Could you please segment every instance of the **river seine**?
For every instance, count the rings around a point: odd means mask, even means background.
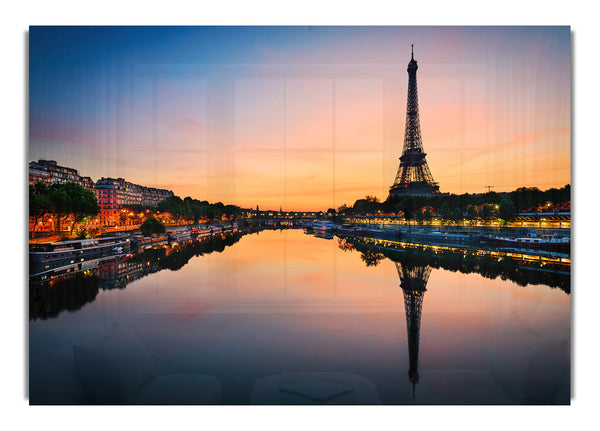
[[[393,253],[336,237],[326,239],[292,229],[228,235],[209,244],[181,246],[174,252],[153,250],[40,286],[30,284],[29,359],[29,395],[31,404],[497,404],[570,404],[570,282],[568,274],[484,259],[397,251]]]

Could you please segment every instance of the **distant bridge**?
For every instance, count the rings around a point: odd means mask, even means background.
[[[288,227],[301,226],[304,222],[324,217],[318,213],[279,213],[275,212],[270,214],[263,214],[251,217],[240,219],[238,219],[238,223],[248,226],[261,226],[284,227]]]

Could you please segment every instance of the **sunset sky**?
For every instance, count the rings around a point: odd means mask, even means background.
[[[384,201],[394,179],[402,152],[411,43],[419,66],[417,75],[422,138],[429,166],[443,193],[482,193],[489,184],[496,191],[509,191],[521,186],[560,187],[570,183],[571,109],[571,39],[569,27],[30,27],[29,38],[29,160],[51,159],[97,181],[102,176],[121,177],[138,184],[171,189],[178,196],[264,209],[325,210],[372,194]]]

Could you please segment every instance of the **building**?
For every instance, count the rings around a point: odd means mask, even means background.
[[[169,197],[175,196],[171,190],[152,188],[148,187],[140,186],[142,191],[142,197],[141,204],[145,206],[156,206],[161,201]]]
[[[58,165],[56,161],[52,160],[45,160],[41,159],[36,162],[35,161],[29,162],[29,184],[32,185],[41,182],[48,185],[55,183],[68,183],[70,182],[78,184],[87,189],[93,191],[94,189],[94,183],[90,177],[81,177],[76,169],[66,167]]]
[[[128,224],[126,215],[123,207],[134,205],[155,206],[161,201],[175,194],[169,190],[142,186],[126,181],[122,178],[107,178],[103,177],[95,183],[91,178],[81,176],[76,169],[58,165],[55,160],[41,160],[29,162],[29,184],[32,185],[41,182],[47,185],[58,183],[75,183],[95,193],[100,209],[100,214],[97,220],[100,225],[111,226]]]
[[[101,225],[107,225],[111,226],[127,224],[124,207],[134,205],[156,206],[162,200],[174,195],[172,191],[163,189],[150,188],[128,182],[121,178],[107,178],[103,177],[95,183],[95,191],[100,209],[99,221]]]
[[[36,163],[31,161],[29,169],[29,185],[33,185],[39,182],[43,183],[47,185],[52,184],[52,179],[51,174],[47,171],[34,167],[32,169],[31,163]]]
[[[118,225],[123,224],[121,219],[122,217],[120,213],[124,206],[129,205],[140,205],[142,200],[142,195],[140,186],[130,183],[121,178],[108,178],[102,177],[96,184],[95,191],[100,209],[99,220],[101,225]]]

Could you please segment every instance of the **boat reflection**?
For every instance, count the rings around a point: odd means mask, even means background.
[[[466,273],[477,273],[486,278],[493,279],[500,277],[516,282],[520,286],[544,284],[552,288],[559,288],[570,295],[570,260],[560,256],[552,256],[541,254],[529,254],[519,250],[503,251],[465,248],[403,243],[375,238],[342,237],[338,241],[338,248],[347,251],[354,248],[361,253],[361,258],[367,266],[375,266],[385,257],[390,258],[394,262],[408,258],[412,259],[416,264]]]
[[[299,231],[261,232],[260,239],[251,234],[238,243],[243,234],[215,236],[212,241],[180,242],[176,247],[158,247],[43,283],[30,283],[30,394],[34,404],[62,403],[81,404],[231,404],[569,404],[569,276],[532,259],[536,267],[525,268],[525,258],[486,254],[457,248],[417,248],[409,245],[392,248],[374,240],[338,237],[337,241],[321,241]],[[543,276],[566,292],[534,286],[520,289],[511,279],[527,284],[545,284]],[[235,248],[197,260],[192,257],[221,251],[234,244]],[[67,316],[64,310],[82,310]]]
[[[373,266],[387,258],[394,261],[404,298],[408,351],[408,377],[410,384],[410,398],[413,403],[426,404],[566,404],[569,399],[569,348],[566,340],[548,340],[531,329],[530,322],[514,313],[504,320],[495,333],[491,333],[480,352],[472,351],[476,356],[487,357],[487,362],[471,367],[460,364],[444,364],[443,358],[449,354],[441,349],[441,354],[436,354],[435,341],[430,339],[425,350],[427,366],[423,374],[424,385],[417,392],[417,387],[421,379],[419,368],[419,357],[424,298],[431,273],[435,267],[463,273],[478,273],[484,277],[510,279],[523,286],[530,284],[546,284],[552,287],[558,287],[566,293],[570,294],[570,278],[568,272],[545,267],[544,261],[528,266],[522,261],[490,256],[445,250],[432,253],[411,248],[401,249],[388,249],[354,239],[340,238],[337,246],[344,251],[357,250],[366,266]],[[432,324],[438,317],[434,311],[424,317]],[[448,399],[449,388],[457,393],[455,399]],[[439,338],[435,331],[428,330],[426,334]],[[473,357],[468,359],[475,365],[478,361]],[[527,347],[514,348],[513,343],[524,347],[523,342]],[[459,352],[462,346],[454,345]]]
[[[36,280],[29,280],[30,291],[29,298],[30,320],[54,318],[58,316],[63,310],[74,311],[95,300],[99,290],[124,289],[128,284],[154,273],[167,269],[177,271],[189,262],[192,257],[222,251],[227,247],[236,243],[246,233],[242,232],[237,232],[213,236],[209,240],[197,241],[190,240],[173,247],[157,247],[144,250],[136,254],[117,257],[112,257],[107,261],[98,260],[95,267],[87,267],[87,269],[57,276],[50,279]]]

